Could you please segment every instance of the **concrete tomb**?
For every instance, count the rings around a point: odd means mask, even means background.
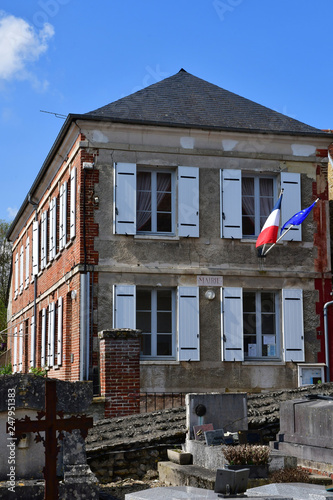
[[[322,397],[299,399],[283,402],[280,408],[280,430],[274,447],[286,454],[297,457],[299,465],[309,465],[309,462],[313,462],[326,463],[333,467],[333,399],[321,396]]]

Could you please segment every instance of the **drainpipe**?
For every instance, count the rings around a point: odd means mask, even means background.
[[[324,313],[324,324],[325,344],[325,353],[326,373],[326,382],[330,382],[330,371],[329,354],[329,350],[328,329],[328,325],[327,310],[328,306],[333,305],[333,301],[331,301],[326,303],[325,304],[323,309]]]

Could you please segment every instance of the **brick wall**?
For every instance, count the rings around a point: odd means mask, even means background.
[[[140,413],[140,330],[118,329],[113,330],[105,331],[99,333],[100,343],[100,373],[101,395],[105,397],[105,418],[109,418],[128,415],[135,413]]]

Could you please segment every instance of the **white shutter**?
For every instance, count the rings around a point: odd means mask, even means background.
[[[14,270],[15,274],[15,281],[14,292],[15,298],[16,298],[18,294],[19,280],[19,260],[18,251],[15,256]]]
[[[301,210],[301,179],[299,173],[295,173],[281,172],[281,187],[284,191],[281,207],[281,227],[286,222],[294,215]],[[281,241],[302,241],[302,236],[301,225],[295,226],[283,237]]]
[[[59,206],[60,204],[59,221],[59,250],[61,250],[65,247],[67,240],[67,182],[63,182],[65,183],[60,186],[60,201]]]
[[[24,327],[23,323],[20,324],[19,333],[19,356],[18,371],[21,372],[22,372],[23,368],[23,325]]]
[[[37,275],[39,271],[39,226],[38,221],[34,221],[33,224],[33,276]]]
[[[50,207],[50,211],[49,218],[50,222],[49,235],[49,259],[50,261],[54,259],[56,255],[56,235],[57,231],[56,220],[56,207],[57,209],[56,201],[56,197],[55,197],[51,200]]]
[[[34,316],[32,316],[31,321],[31,328],[30,347],[31,351],[30,362],[30,367],[35,367],[36,361],[36,346],[35,327],[35,323]]]
[[[45,367],[46,363],[46,315],[46,308],[42,309],[42,313],[41,338],[41,367]]]
[[[193,167],[179,166],[178,169],[178,235],[181,236],[199,237],[199,168]]]
[[[14,332],[13,340],[13,344],[11,343],[13,350],[13,372],[16,373],[18,368],[17,365],[17,327],[15,327]]]
[[[75,237],[76,229],[76,168],[74,167],[71,172],[70,183],[70,237],[71,239]]]
[[[305,360],[304,355],[304,337],[303,314],[303,294],[301,289],[282,289],[282,301],[283,309],[282,313],[283,321],[283,333],[284,341],[285,361],[295,361],[300,362]]]
[[[114,285],[114,291],[113,295],[114,301],[113,328],[127,328],[136,329],[136,287],[133,285]]]
[[[55,303],[50,303],[49,305],[48,326],[48,366],[53,368],[54,364],[54,359],[55,329]]]
[[[20,249],[20,293],[22,293],[24,284],[24,249],[23,244]]]
[[[200,335],[199,312],[199,287],[192,287],[180,286],[178,289],[178,357],[180,361],[200,361]]]
[[[136,164],[126,163],[115,163],[114,194],[114,234],[136,234]]]
[[[228,169],[224,170],[221,170],[221,238],[227,238],[242,239],[242,193],[241,170],[235,170]]]
[[[222,345],[224,345],[224,354],[223,361],[244,361],[243,336],[243,309],[242,288],[238,287],[229,287],[223,289],[223,334]]]
[[[29,285],[30,273],[30,268],[29,270],[30,262],[30,241],[29,236],[26,241],[26,253],[25,272],[25,285],[26,287]]]
[[[62,363],[62,345],[63,325],[63,298],[59,296],[58,301],[58,312],[57,343],[57,364],[59,367]]]
[[[41,221],[41,269],[45,269],[47,262],[47,211],[42,212]]]

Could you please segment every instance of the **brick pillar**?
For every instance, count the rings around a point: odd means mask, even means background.
[[[101,396],[105,397],[105,418],[110,418],[128,415],[136,413],[140,413],[140,341],[141,331],[130,329],[111,329],[99,332],[100,346],[100,376]]]

